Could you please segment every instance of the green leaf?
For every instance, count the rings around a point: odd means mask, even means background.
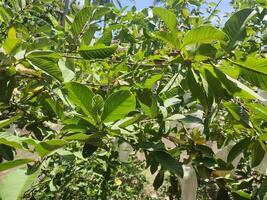
[[[166,93],[176,87],[179,86],[183,78],[184,77],[180,74],[177,73],[173,74],[172,78],[171,78],[161,91],[160,93],[165,93],[166,91]]]
[[[94,114],[92,114],[95,119],[99,119],[97,118],[101,115],[104,105],[104,101],[102,97],[103,96],[97,95],[96,94],[93,98],[92,103],[92,113]]]
[[[156,152],[152,152],[156,160],[160,163],[163,168],[164,169],[170,171],[172,173],[177,175],[182,178],[183,176],[183,171],[182,164],[176,161],[171,155],[166,152],[162,151],[154,151]]]
[[[35,150],[38,154],[40,157],[44,157],[45,156],[62,147],[68,143],[68,142],[64,140],[60,140],[54,139],[56,140],[50,140],[41,142],[37,145],[35,146]]]
[[[13,14],[11,10],[8,6],[9,5],[4,4],[2,5],[0,5],[0,18],[1,22],[8,24],[12,18],[13,16]]]
[[[93,38],[96,32],[99,28],[99,27],[95,25],[91,25],[89,29],[85,31],[81,39],[81,45],[89,45]]]
[[[104,16],[105,15],[109,13],[110,13],[111,9],[110,7],[104,6],[98,6],[100,7],[96,7],[96,9],[94,13],[93,12],[92,20],[97,20]]]
[[[264,146],[260,141],[256,140],[255,140],[252,145],[251,159],[252,157],[251,166],[252,168],[258,166],[261,162],[262,161],[265,154],[265,150]]]
[[[51,98],[46,98],[45,101],[54,113],[62,120],[63,120],[65,116],[64,113],[63,109],[59,103]]]
[[[60,59],[58,63],[58,65],[62,73],[63,78],[64,82],[68,82],[74,79],[75,75],[74,63],[69,59]]]
[[[153,187],[155,188],[156,191],[163,183],[164,179],[164,173],[160,171],[156,176],[153,183]]]
[[[219,79],[223,84],[229,93],[235,96],[237,96],[241,98],[250,99],[257,99],[261,101],[265,101],[266,100],[252,90],[236,79],[233,78],[223,73],[222,71],[215,67],[213,67],[214,71]]]
[[[109,57],[113,54],[114,54],[117,48],[117,46],[113,45],[114,46],[109,46],[97,45],[92,47],[84,46],[79,49],[79,52],[82,57],[86,59],[103,59]]]
[[[84,8],[79,11],[79,12],[75,17],[73,22],[71,26],[71,30],[75,38],[76,37],[77,37],[84,32],[87,24],[88,23],[90,22],[90,18],[92,17],[94,9],[90,7],[84,7]]]
[[[224,90],[220,81],[216,75],[216,74],[211,66],[203,66],[201,69],[202,74],[204,75],[208,83],[212,90],[215,95],[215,98],[220,99],[225,97],[227,93],[225,89]]]
[[[267,59],[265,58],[248,57],[245,62],[232,62],[237,65],[241,68],[240,73],[241,76],[246,80],[252,84],[264,90],[267,90]]]
[[[207,102],[208,100],[206,94],[202,85],[200,81],[199,80],[199,76],[198,78],[197,74],[193,68],[189,68],[187,74],[187,81],[188,85],[193,97],[199,100],[201,104],[205,107],[207,106]]]
[[[211,26],[201,26],[188,31],[184,37],[183,44],[183,46],[185,46],[193,44],[212,43],[213,41],[217,41],[226,42],[228,39],[227,35],[223,32],[216,28]]]
[[[42,70],[49,75],[62,82],[63,81],[64,81],[62,73],[58,65],[58,60],[54,58],[48,58],[42,57],[36,58],[38,57],[32,57],[28,56],[28,60],[30,64],[34,67],[38,68]]]
[[[234,46],[238,40],[239,41],[243,40],[246,36],[245,26],[248,21],[256,14],[256,11],[252,9],[249,8],[245,9],[244,9],[237,12],[233,15],[230,18],[225,24],[223,30],[228,36],[230,40],[230,41],[227,48],[228,51],[231,51],[234,47]]]
[[[2,76],[2,74],[1,73],[0,86],[1,84],[0,97],[0,103],[10,104],[9,103],[9,102],[12,96],[13,91],[16,86],[16,79],[15,79],[13,75],[13,77],[9,77],[5,75],[6,76]]]
[[[126,118],[119,121],[118,126],[120,128],[124,128],[128,126],[133,125],[133,124],[142,120],[146,118],[145,117],[144,115],[137,114],[137,115],[130,117],[126,117]]]
[[[196,52],[200,54],[200,55],[204,57],[204,59],[211,58],[215,58],[216,56],[217,49],[215,47],[210,44],[201,44],[198,49],[198,52]]]
[[[134,110],[135,110],[136,104],[136,100],[134,96],[130,91],[126,90],[121,90],[117,92],[116,92],[109,96],[107,100],[105,101],[104,108],[101,118],[103,122],[110,122],[118,120],[123,118],[130,112]]]
[[[91,7],[85,7],[81,9],[75,17],[73,22],[71,26],[71,31],[73,34],[74,38],[76,38],[83,35],[87,30],[94,26],[95,25],[91,25],[91,21],[92,22],[95,20],[99,19],[110,12],[110,8],[104,7],[93,8]]]
[[[258,189],[258,194],[260,198],[260,200],[265,200],[266,199],[267,187],[267,178],[265,178],[261,184],[259,190]]]
[[[62,55],[59,53],[49,50],[35,50],[33,51],[32,51],[27,54],[27,58],[31,59],[32,58],[42,58],[57,59],[55,60],[62,58]]]
[[[19,200],[23,199],[23,196],[26,191],[31,188],[31,186],[33,183],[37,178],[40,172],[40,168],[34,168],[30,170],[24,169],[19,169],[13,172],[8,174],[4,179],[0,185],[0,195],[1,199],[6,200]]]
[[[73,141],[75,140],[80,141],[84,141],[88,140],[91,136],[91,135],[80,133],[76,133],[78,134],[75,134],[68,136],[63,137],[64,140],[69,141]]]
[[[69,141],[88,141],[101,138],[106,134],[96,133],[90,134],[76,133],[78,134],[74,134],[67,136],[63,137],[64,140]]]
[[[109,46],[111,44],[112,38],[112,31],[110,30],[106,30],[102,33],[104,34],[97,40],[96,45],[99,44],[103,44],[107,46]]]
[[[218,192],[217,193],[216,200],[223,200],[221,199],[226,200],[231,200],[227,191],[225,188],[220,188]]]
[[[11,161],[8,162],[0,163],[0,172],[6,170],[16,167],[20,166],[21,165],[28,164],[26,163],[34,162],[34,160],[30,159],[20,159]]]
[[[94,93],[86,86],[82,84],[74,82],[70,82],[65,84],[65,87],[67,91],[67,95],[70,101],[76,105],[76,106],[80,107],[85,114],[89,116],[92,116],[92,102],[94,95]]]
[[[197,145],[195,146],[196,150],[200,151],[201,153],[209,157],[213,157],[214,155],[214,153],[212,149],[207,146],[203,145]]]
[[[267,107],[261,104],[255,103],[249,103],[245,105],[252,111],[254,115],[256,115],[257,118],[260,118],[264,120],[265,121],[267,121]]]
[[[162,74],[154,74],[156,75],[151,75],[150,77],[145,80],[144,87],[149,89],[153,89],[152,88],[156,82],[160,80],[162,78]]]
[[[229,152],[227,159],[227,162],[231,162],[240,154],[245,150],[246,150],[249,145],[250,145],[251,141],[251,139],[249,138],[245,138],[241,140],[233,146]]]
[[[12,6],[15,10],[17,12],[21,11],[26,5],[26,1],[24,0],[10,0],[10,2],[12,5]]]
[[[19,115],[12,117],[8,119],[2,120],[0,122],[0,128],[2,128],[11,124],[21,118],[21,116]]]
[[[265,58],[248,57],[245,61],[245,62],[242,63],[238,62],[239,66],[250,70],[252,71],[266,75],[267,75],[267,59]]]
[[[176,27],[178,23],[176,16],[173,12],[169,10],[162,7],[157,7],[153,8],[153,13],[161,18],[161,19],[169,29],[170,30],[176,29]]]
[[[16,30],[14,28],[10,28],[12,29],[9,29],[8,34],[8,38],[7,38],[2,46],[6,54],[14,54],[16,49],[17,49],[17,48],[22,42],[22,40],[17,38],[16,35]]]
[[[155,96],[151,91],[152,90],[145,89],[145,90],[138,92],[137,97],[138,95],[138,101],[144,114],[150,116],[151,118],[155,118],[159,113],[159,108],[157,100]]]
[[[9,146],[2,144],[0,144],[0,157],[8,161],[10,161],[14,159],[13,148]],[[1,163],[1,158],[0,161]]]
[[[178,31],[176,30],[171,31],[173,32],[159,31],[154,33],[155,37],[156,38],[161,40],[166,43],[171,45],[173,47],[178,49],[180,45],[179,42],[178,37],[179,39],[178,35]]]
[[[235,120],[239,121],[240,123],[246,127],[253,127],[250,121],[248,113],[243,109],[245,108],[243,108],[237,104],[229,102],[226,102],[223,104],[231,114]]]
[[[35,146],[37,142],[33,139],[25,137],[21,137],[17,136],[12,133],[2,132],[0,132],[0,144],[3,144],[12,147],[22,149],[23,147],[23,143],[30,145],[31,145]]]
[[[241,190],[237,190],[239,191],[234,191],[232,194],[234,198],[234,200],[251,200],[251,195],[248,193]]]
[[[6,54],[13,54],[13,53],[17,47],[21,44],[22,41],[20,39],[14,38],[7,38],[7,39],[3,45],[3,49],[4,49]]]
[[[98,147],[88,143],[85,143],[83,148],[82,153],[83,157],[86,158],[92,155],[98,148]]]

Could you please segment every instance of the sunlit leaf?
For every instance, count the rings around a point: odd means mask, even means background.
[[[195,44],[212,43],[213,41],[217,41],[226,42],[228,39],[227,35],[222,31],[214,27],[210,26],[201,26],[188,31],[184,37],[183,44],[183,46],[186,46],[191,44]]]
[[[172,30],[176,28],[178,22],[174,13],[171,11],[161,7],[157,7],[153,8],[153,13],[156,15],[158,15],[169,29]]]
[[[101,118],[103,122],[108,122],[117,121],[115,120],[121,119],[126,116],[129,112],[134,110],[136,106],[136,101],[134,95],[128,90],[121,90],[117,92],[108,97],[109,98],[105,101],[104,108]]]
[[[31,188],[31,186],[37,178],[40,172],[40,168],[35,168],[35,167],[29,170],[25,169],[18,169],[14,172],[10,173],[5,177],[3,182],[1,182],[0,187],[0,197],[5,200],[20,200],[22,199],[24,194],[27,190]]]

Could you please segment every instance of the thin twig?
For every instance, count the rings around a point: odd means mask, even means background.
[[[205,23],[207,23],[210,19],[215,11],[218,7],[222,1],[223,0],[219,0],[219,1],[214,8],[207,19]]]

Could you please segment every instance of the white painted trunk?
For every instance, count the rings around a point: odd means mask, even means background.
[[[183,164],[184,177],[181,179],[180,177],[179,180],[181,187],[182,192],[181,195],[181,200],[197,200],[197,191],[198,185],[196,173],[191,163],[190,164],[184,165]]]
[[[126,142],[124,142],[120,144],[118,150],[119,161],[124,162],[128,162],[129,156],[130,154],[133,150],[131,146],[131,145]]]

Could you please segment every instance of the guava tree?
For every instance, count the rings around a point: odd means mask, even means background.
[[[153,185],[157,190],[165,180],[170,183],[170,198],[195,199],[197,186],[204,189],[209,199],[264,199],[267,188],[266,169],[267,100],[266,17],[266,2],[261,0],[250,3],[243,1],[232,2],[235,10],[226,21],[219,19],[219,26],[214,26],[217,13],[217,4],[206,4],[209,14],[202,14],[201,6],[205,1],[183,0],[166,0],[163,7],[151,7],[141,11],[120,9],[111,4],[100,6],[88,3],[83,8],[79,8],[72,2],[68,12],[64,12],[65,2],[53,0],[2,0],[0,4],[0,36],[1,40],[0,65],[0,171],[10,172],[1,183],[0,195],[3,200],[29,198],[34,198],[34,187],[48,183],[52,188],[53,180],[48,176],[52,159],[56,154],[62,161],[68,154],[74,158],[70,168],[83,170],[77,167],[81,161],[89,166],[97,159],[101,165],[96,165],[103,177],[99,199],[109,199],[108,180],[121,162],[119,148],[126,153],[132,151],[145,154],[146,166],[156,177]],[[66,172],[63,177],[67,181],[72,179]],[[188,187],[193,189],[188,195]]]

